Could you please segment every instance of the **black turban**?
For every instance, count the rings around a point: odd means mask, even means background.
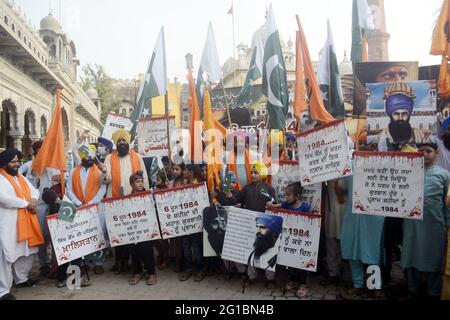
[[[17,149],[13,148],[10,148],[0,153],[0,167],[2,167],[6,165],[13,160],[15,156],[19,154],[19,152]]]

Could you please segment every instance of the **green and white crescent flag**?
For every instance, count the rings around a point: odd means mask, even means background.
[[[362,61],[362,52],[363,50],[362,45],[363,33],[367,39],[370,34],[375,28],[375,19],[367,0],[353,0],[352,9],[352,38],[351,61],[355,63]]]
[[[109,248],[105,248],[107,249],[100,250],[89,255],[85,257],[86,260],[96,262],[104,262],[107,256],[108,256]]]
[[[262,34],[265,33],[265,25],[258,30],[254,33],[252,40],[252,55],[249,69],[247,73],[245,81],[237,101],[237,105],[240,106],[249,102],[251,96],[253,84],[262,77],[263,64],[264,48],[265,36]]]
[[[279,33],[277,27],[272,7],[271,4],[267,15],[266,30],[268,36],[265,44],[263,70],[263,81],[262,90],[268,100],[267,104],[268,118],[268,129],[284,129],[289,105],[289,100],[287,79],[285,63],[280,43]]]
[[[131,131],[132,136],[134,137],[136,133],[136,129],[140,118],[151,115],[151,99],[160,96],[165,95],[168,89],[166,57],[165,50],[165,45],[164,28],[161,28],[153,53],[146,72],[144,81],[141,85],[137,98],[136,105],[130,118],[133,121],[134,125]]]
[[[75,219],[75,215],[77,210],[75,205],[65,196],[64,197],[60,205],[60,209],[58,213],[58,219],[63,220],[71,223]]]
[[[198,101],[200,108],[201,117],[203,118],[203,94],[206,83],[213,87],[221,82],[222,76],[222,72],[217,48],[215,38],[213,27],[211,21],[209,24],[207,36],[205,44],[203,51],[197,78],[196,85],[196,90]]]
[[[333,37],[329,20],[328,19],[327,26],[328,34],[326,43],[322,50],[322,52],[319,63],[318,78],[322,97],[327,110],[334,118],[343,118],[345,115],[344,101],[343,97],[342,86],[339,71]]]

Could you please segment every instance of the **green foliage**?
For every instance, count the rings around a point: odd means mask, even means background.
[[[113,111],[119,107],[119,101],[114,98],[112,84],[112,78],[108,76],[103,67],[103,66],[97,64],[93,66],[90,64],[86,64],[82,69],[81,84],[84,91],[92,87],[97,90],[99,97],[101,100],[101,121],[104,123],[106,120],[108,113]]]

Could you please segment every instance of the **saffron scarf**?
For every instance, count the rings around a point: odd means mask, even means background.
[[[26,208],[17,208],[18,218],[17,222],[18,234],[18,242],[20,242],[28,240],[28,245],[30,248],[37,247],[44,244],[44,240],[37,215],[29,212]],[[31,197],[31,193],[28,185],[24,177],[19,174],[16,176],[19,183],[19,186],[12,176],[7,173],[3,168],[0,168],[0,172],[8,181],[13,187],[17,197],[25,200],[30,201]]]
[[[81,176],[81,171],[82,167],[80,164],[75,170],[72,177],[72,187],[75,195],[82,203],[84,205],[88,204],[97,194],[100,187],[100,172],[97,166],[93,165],[90,170],[88,178],[86,185],[86,189],[84,193],[83,190]]]
[[[122,196],[120,191],[121,185],[121,177],[120,158],[117,152],[114,152],[111,156],[111,165],[112,187],[112,197],[118,197]],[[132,170],[132,174],[140,170],[140,160],[137,153],[133,150],[130,150],[131,164]]]

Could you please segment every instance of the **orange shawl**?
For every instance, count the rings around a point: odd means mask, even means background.
[[[28,240],[28,245],[30,248],[37,247],[44,244],[44,238],[42,234],[38,218],[36,214],[32,214],[25,208],[17,208],[18,216],[17,224],[18,232],[18,242]],[[31,193],[28,185],[24,177],[19,174],[16,176],[20,186],[18,185],[11,175],[10,175],[2,168],[0,168],[0,172],[9,182],[13,187],[17,197],[25,200],[30,201],[31,197]]]
[[[88,204],[95,197],[99,190],[100,186],[100,172],[97,165],[93,165],[90,170],[88,178],[86,185],[86,189],[84,193],[83,191],[81,179],[81,171],[82,167],[80,164],[74,171],[72,178],[72,188],[75,195],[80,201],[84,205]]]
[[[120,191],[121,185],[121,176],[120,159],[118,153],[114,152],[111,157],[111,165],[112,187],[112,197],[118,197],[122,196]],[[141,169],[140,166],[140,160],[138,154],[134,150],[130,150],[129,154],[131,158],[132,172],[133,174]]]

